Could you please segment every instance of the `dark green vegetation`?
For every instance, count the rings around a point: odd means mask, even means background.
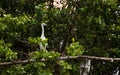
[[[62,9],[56,8],[53,5],[52,0],[0,0],[0,62],[11,61],[21,60],[28,59],[33,59],[37,61],[34,63],[24,64],[5,66],[0,66],[0,75],[60,75],[58,74],[65,75],[79,75],[79,67],[80,61],[76,60],[68,60],[64,61],[60,60],[55,60],[55,58],[57,58],[63,55],[82,55],[80,54],[87,55],[97,56],[110,57],[120,57],[120,4],[119,0],[75,0],[68,0],[66,4],[67,5],[64,5]],[[112,75],[112,71],[118,66],[120,67],[120,63],[118,62],[105,62],[105,64],[101,63],[104,61],[100,61],[96,60],[98,61],[92,61],[93,70],[92,68],[91,73],[93,75]],[[49,39],[47,40],[42,42],[44,43],[48,41],[48,45],[47,50],[43,50],[41,51],[40,52],[38,43],[40,43],[41,41],[40,37],[41,35],[41,23],[45,22],[48,26],[45,29],[45,36]],[[49,60],[45,62],[40,62],[41,57],[42,58],[46,58]],[[44,2],[48,2],[48,4],[49,8],[46,8],[46,3]],[[60,44],[61,41],[63,41],[63,45],[61,47]]]

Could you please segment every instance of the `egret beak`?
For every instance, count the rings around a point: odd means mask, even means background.
[[[46,23],[44,26],[48,26]]]

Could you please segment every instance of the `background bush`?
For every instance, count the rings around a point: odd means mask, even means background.
[[[87,55],[99,56],[108,57],[120,57],[119,52],[120,54],[120,11],[119,0],[85,0],[70,0],[66,1],[66,5],[65,3],[62,8],[55,8],[53,5],[53,0],[0,0],[0,62],[9,61],[21,60],[26,59],[32,59],[36,60],[36,62],[35,63],[15,65],[11,65],[6,67],[2,66],[0,68],[0,74],[5,75],[21,75],[25,74],[30,75],[50,75],[58,73],[56,68],[55,70],[56,64],[58,68],[59,74],[66,75],[79,75],[79,61],[77,60],[70,60],[66,61],[56,60],[55,59],[63,55],[82,55],[80,54]],[[113,70],[118,66],[120,66],[118,62],[107,62],[103,65],[103,61],[94,61],[93,59],[92,64],[93,68],[91,72],[91,74],[96,75],[111,75]],[[30,43],[35,41],[40,42],[41,42],[41,40],[36,38],[40,38],[41,32],[41,23],[43,23],[44,22],[48,24],[48,25],[45,29],[45,35],[48,39],[48,43],[47,50],[39,51],[39,47],[37,43]],[[42,58],[47,58],[51,60],[44,62],[40,62],[39,60]],[[28,41],[30,37],[35,39],[32,42]],[[48,9],[46,6],[46,2],[48,2]],[[72,38],[74,38],[76,42],[73,42]],[[80,53],[76,54],[76,49]],[[37,62],[38,59],[39,62]],[[63,43],[62,45],[60,44]]]

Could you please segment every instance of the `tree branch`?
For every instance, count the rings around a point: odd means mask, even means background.
[[[82,55],[84,56],[64,56],[63,58],[63,56],[55,60],[62,60],[75,59],[85,59],[98,60],[111,61],[111,62],[116,61],[120,61],[120,58],[112,58],[100,57],[92,56],[88,56]],[[26,64],[34,62],[36,62],[36,60],[30,60],[26,59],[26,60],[15,61],[11,62],[1,62],[0,65],[1,66],[13,65],[18,64]],[[45,58],[41,59],[41,61],[47,61],[47,59],[43,59]]]

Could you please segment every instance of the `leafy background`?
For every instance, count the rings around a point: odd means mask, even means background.
[[[79,69],[80,61],[76,59],[77,60],[64,60],[66,61],[58,60],[54,60],[57,58],[61,56],[70,55],[74,56],[79,55],[90,55],[94,56],[113,57],[120,57],[120,4],[119,0],[74,0],[66,0],[66,4],[65,5],[63,1],[63,6],[62,8],[58,8],[54,7],[53,2],[55,1],[51,0],[0,0],[0,62],[11,61],[21,60],[28,59],[33,59],[37,61],[34,63],[5,66],[1,66],[0,69],[0,74],[3,75],[57,75],[79,75]],[[92,60],[92,66],[93,68],[90,73],[93,75],[112,75],[112,73],[115,68],[120,66],[118,62],[106,62],[105,60],[103,65],[103,61],[98,61]],[[41,30],[41,23],[42,23],[44,22],[48,25],[45,29],[45,36],[49,39],[44,43],[48,42],[47,50],[40,51],[38,43],[43,42],[40,40]],[[46,58],[49,60],[45,62],[40,62],[41,57],[42,58]],[[49,7],[46,7],[46,2],[48,2],[47,5]]]

